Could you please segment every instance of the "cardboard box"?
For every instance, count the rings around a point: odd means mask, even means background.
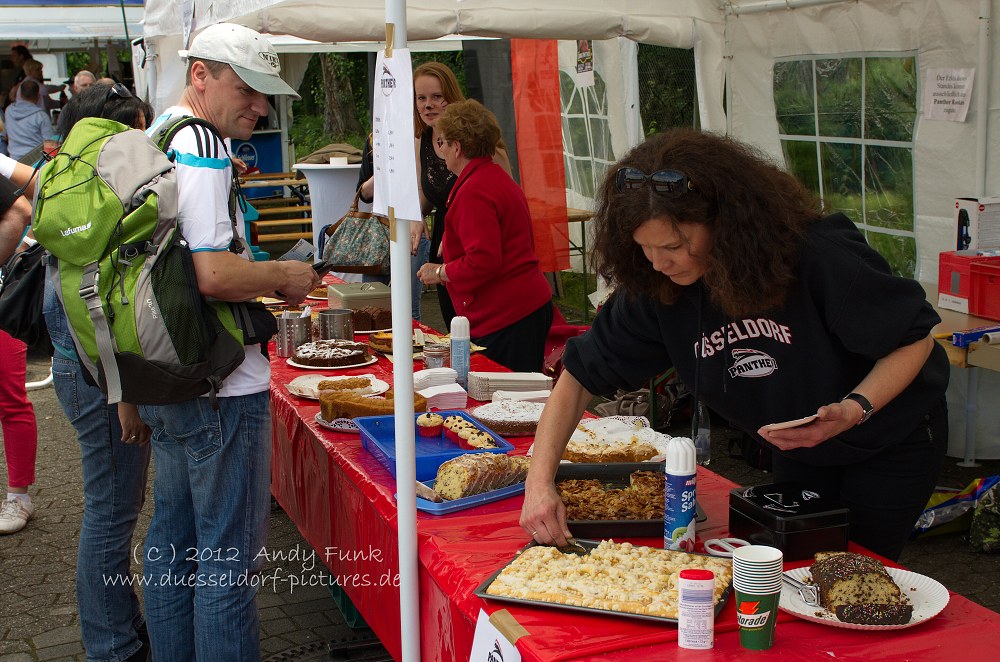
[[[955,219],[956,241],[955,250],[959,251],[969,249],[1000,248],[1000,197],[985,197],[981,198],[955,198]]]
[[[939,253],[938,295],[938,307],[970,314],[971,279],[972,263],[979,263],[1000,264],[1000,256],[989,255],[980,250],[964,250],[960,251],[948,251]]]

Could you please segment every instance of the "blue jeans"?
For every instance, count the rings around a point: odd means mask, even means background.
[[[230,662],[260,659],[258,614],[256,600],[269,508],[271,429],[268,391],[218,399],[219,409],[214,411],[208,398],[197,398],[178,404],[140,407],[140,416],[153,430],[152,441],[156,470],[154,485],[154,512],[145,543],[144,569],[146,617],[154,659],[166,661]]]
[[[47,286],[44,311],[47,327],[56,349],[52,364],[54,387],[63,411],[75,429],[81,449],[84,507],[78,550],[76,589],[82,638],[89,662],[125,660],[141,647],[137,631],[144,623],[139,601],[129,581],[132,577],[130,564],[133,532],[144,501],[151,447],[124,444],[116,406],[109,406],[101,390],[84,382],[83,369],[76,358],[70,358],[73,346],[64,312],[53,290]]]
[[[426,236],[422,236],[418,244],[418,249],[416,255],[411,258],[412,282],[411,286],[412,304],[412,318],[419,321],[421,318],[421,297],[423,290],[423,284],[416,275],[419,268],[429,260],[430,241]]]

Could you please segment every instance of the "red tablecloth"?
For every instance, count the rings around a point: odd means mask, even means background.
[[[319,403],[289,394],[283,384],[307,372],[288,366],[282,358],[272,360],[272,397],[273,433],[272,492],[390,652],[398,659],[401,655],[395,493],[395,480],[361,445],[359,435],[337,433],[322,427],[314,419]],[[530,539],[517,523],[523,497],[517,497],[441,517],[418,513],[422,660],[468,660],[479,610],[507,609],[530,634],[517,642],[525,660],[600,659],[660,659],[677,654],[675,627],[652,622],[484,601],[471,593],[487,576],[506,563]],[[810,623],[781,612],[774,649],[756,654],[739,647],[733,599],[716,619],[716,647],[710,652],[683,651],[685,655],[701,659],[740,660],[779,656],[783,659],[903,660],[993,659],[1000,642],[1000,616],[954,593],[947,608],[933,620],[908,629],[887,632],[855,631]],[[698,476],[698,499],[709,519],[699,527],[699,538],[720,537],[728,532],[728,492],[735,484],[701,467]],[[382,357],[377,364],[336,374],[373,374],[391,383],[392,364]],[[473,354],[472,369],[497,370],[487,358]],[[532,440],[512,437],[516,455],[525,453]],[[661,546],[662,540],[637,540],[633,542]]]

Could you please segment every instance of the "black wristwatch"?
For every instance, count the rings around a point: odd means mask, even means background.
[[[858,393],[852,392],[843,397],[841,401],[850,400],[857,402],[862,407],[863,413],[862,417],[858,423],[859,425],[867,421],[874,414],[875,410],[870,401],[864,396]]]

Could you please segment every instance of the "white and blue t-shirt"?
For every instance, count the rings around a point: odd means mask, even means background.
[[[170,150],[174,152],[178,190],[178,223],[181,233],[194,253],[209,251],[228,251],[232,238],[232,223],[229,216],[229,198],[232,181],[231,163],[227,144],[220,140],[205,127],[194,125],[180,130],[170,144]],[[247,345],[245,361],[224,380],[219,397],[229,397],[257,393],[268,389],[270,380],[270,364],[261,352],[259,345]],[[189,109],[173,105],[152,123],[146,133],[152,136],[163,122],[173,117],[194,115]],[[246,234],[241,210],[237,209],[236,228],[242,237]],[[241,257],[248,258],[245,252]]]

